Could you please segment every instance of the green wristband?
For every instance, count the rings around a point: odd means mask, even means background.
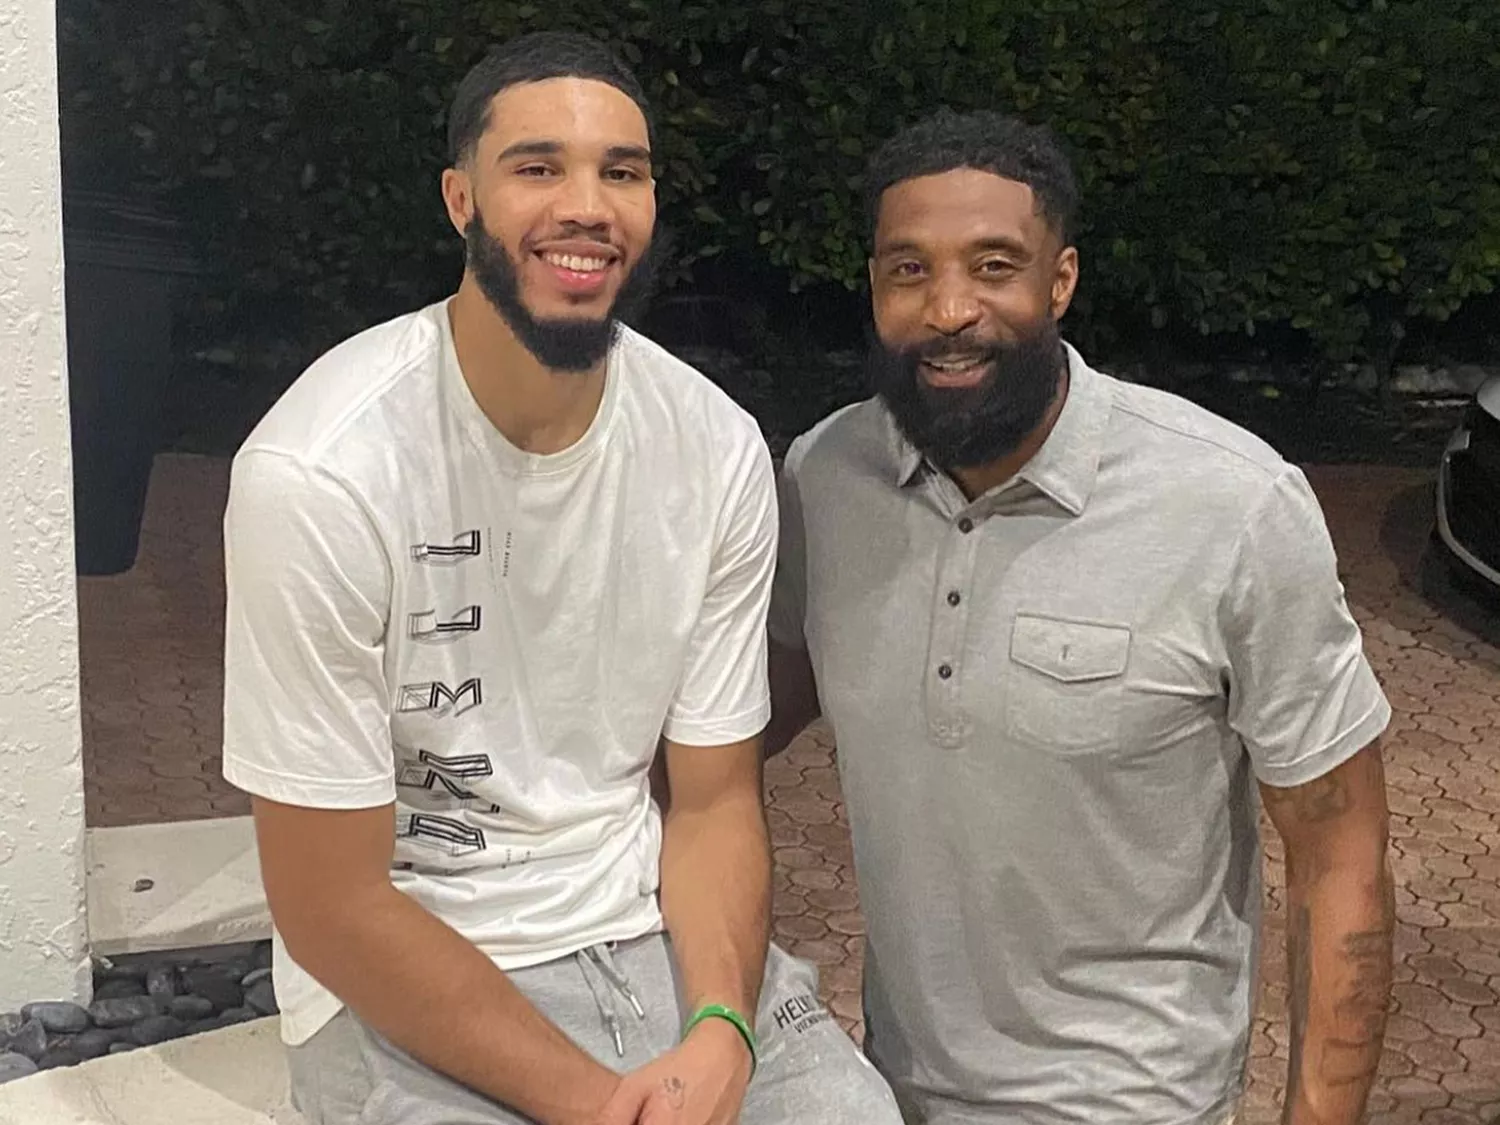
[[[758,1049],[755,1036],[745,1018],[732,1008],[718,1004],[707,1004],[700,1008],[688,1021],[682,1033],[684,1038],[693,1028],[706,1019],[715,1018],[722,1019],[734,1026],[744,1041],[752,1057],[752,1077],[758,1065]]]

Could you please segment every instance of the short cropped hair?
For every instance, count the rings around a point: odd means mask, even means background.
[[[865,201],[869,229],[873,234],[883,196],[892,187],[912,179],[967,168],[988,172],[1030,186],[1043,217],[1066,245],[1073,238],[1080,194],[1071,164],[1050,130],[991,110],[960,113],[945,109],[894,134],[869,160],[864,183]]]
[[[648,136],[653,126],[644,89],[630,70],[603,41],[580,33],[550,31],[527,34],[492,49],[466,74],[455,92],[448,118],[448,157],[455,167],[470,159],[489,122],[492,102],[496,96],[513,85],[565,77],[595,80],[614,86],[636,103],[647,120]]]

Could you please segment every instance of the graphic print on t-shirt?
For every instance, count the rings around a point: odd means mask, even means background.
[[[396,820],[396,837],[409,839],[418,844],[441,851],[454,858],[485,850],[486,840],[482,831],[462,821],[425,812],[398,813]]]
[[[482,686],[479,677],[473,677],[452,688],[442,681],[429,681],[401,686],[398,698],[398,710],[403,713],[426,712],[437,712],[442,716],[458,716],[482,703]]]
[[[444,754],[396,744],[396,782],[402,807],[397,810],[396,836],[439,857],[459,858],[487,851],[485,831],[468,822],[465,814],[495,815],[500,807],[470,790],[471,783],[493,776],[493,765],[487,754]],[[459,670],[460,655],[455,653],[451,663],[446,660],[432,670],[450,677],[400,684],[395,705],[399,714],[442,723],[456,721],[484,702],[482,679]],[[483,621],[482,606],[459,594],[454,599],[461,609],[440,608],[444,591],[431,589],[422,581],[433,606],[407,613],[406,638],[422,646],[449,646],[479,634]],[[452,536],[414,543],[410,549],[412,559],[423,568],[451,569],[484,557],[485,537],[483,529],[471,529]],[[445,730],[437,737],[440,745],[452,744],[455,735]]]
[[[427,610],[408,614],[408,635],[417,640],[432,643],[442,643],[456,639],[465,634],[478,632],[481,625],[481,606],[470,605],[445,620],[439,620],[436,610]]]
[[[482,532],[476,529],[464,532],[456,536],[448,543],[420,543],[412,545],[411,552],[413,560],[431,565],[454,565],[467,559],[480,556],[482,548]]]
[[[467,780],[492,776],[493,766],[488,755],[479,754],[444,757],[425,750],[412,751],[399,745],[396,749],[398,758],[397,787],[421,792],[422,796],[413,795],[413,802],[424,800],[436,807],[474,809],[490,814],[499,814],[500,807],[480,797],[460,783]]]

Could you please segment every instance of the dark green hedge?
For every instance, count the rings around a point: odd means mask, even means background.
[[[865,248],[857,187],[864,154],[895,126],[939,104],[1002,107],[1055,125],[1076,157],[1086,192],[1082,320],[1096,332],[1241,333],[1292,329],[1328,357],[1388,356],[1406,326],[1445,318],[1500,280],[1500,5],[1494,0],[743,0],[718,4],[675,0],[322,0],[192,0],[146,7],[102,0],[60,0],[65,160],[70,177],[120,186],[124,168],[191,216],[204,258],[223,268],[217,293],[230,311],[250,303],[339,332],[444,292],[456,276],[459,251],[437,198],[444,112],[453,83],[488,43],[537,26],[580,28],[611,38],[639,68],[660,113],[662,216],[677,234],[679,280],[705,255],[769,264],[792,289],[822,282],[863,285]]]

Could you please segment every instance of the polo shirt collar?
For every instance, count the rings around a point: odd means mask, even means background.
[[[1090,368],[1071,344],[1063,342],[1069,367],[1069,388],[1063,408],[1042,449],[1017,473],[1017,479],[1025,480],[1073,515],[1081,514],[1094,487],[1112,399],[1104,376]],[[901,488],[913,482],[924,469],[933,469],[924,456],[905,438],[889,411],[882,410],[886,419],[895,483]]]

